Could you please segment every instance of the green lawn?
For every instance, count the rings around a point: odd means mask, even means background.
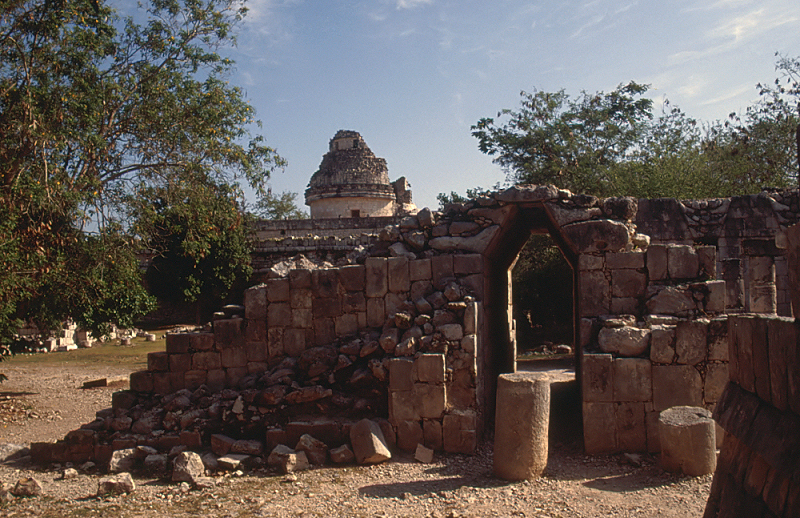
[[[92,348],[61,352],[26,354],[19,354],[7,359],[10,364],[36,364],[85,365],[98,365],[109,364],[127,366],[131,371],[145,369],[147,365],[147,353],[165,350],[165,340],[160,338],[154,342],[147,342],[142,338],[135,338],[130,346],[119,346],[119,340],[114,340],[104,343],[96,342]]]

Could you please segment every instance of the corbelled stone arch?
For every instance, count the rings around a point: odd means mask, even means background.
[[[572,271],[572,292],[573,306],[572,315],[576,371],[579,384],[580,368],[579,326],[578,291],[578,256],[551,209],[543,202],[521,202],[505,205],[506,214],[499,230],[484,251],[486,270],[484,274],[484,320],[482,328],[484,339],[483,377],[482,382],[486,399],[485,406],[488,420],[493,419],[495,404],[497,375],[516,371],[516,348],[512,321],[511,272],[520,252],[533,234],[549,234],[562,253]]]

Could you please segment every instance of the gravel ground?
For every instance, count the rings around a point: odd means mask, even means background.
[[[388,516],[459,517],[502,516],[553,517],[702,517],[712,476],[689,478],[668,474],[659,468],[656,458],[644,455],[635,462],[623,455],[589,457],[582,454],[579,444],[552,444],[546,474],[538,480],[510,484],[492,477],[491,443],[485,444],[475,456],[438,454],[432,464],[421,464],[402,454],[379,466],[322,467],[288,476],[265,470],[214,475],[215,486],[200,490],[152,478],[135,477],[137,490],[129,495],[110,498],[95,498],[99,474],[80,470],[77,477],[62,481],[63,466],[34,467],[24,458],[0,463],[0,481],[8,487],[21,478],[33,476],[43,484],[43,495],[29,498],[10,497],[0,505],[0,516],[111,516],[134,517],[156,516],[285,517],[347,516],[362,517]],[[96,411],[110,406],[111,393],[124,387],[126,372],[118,366],[69,367],[69,371],[51,364],[15,366],[12,362],[2,365],[10,380],[0,385],[0,442],[26,445],[33,441],[53,441],[92,419]],[[108,388],[81,389],[83,382],[103,377],[116,381]]]

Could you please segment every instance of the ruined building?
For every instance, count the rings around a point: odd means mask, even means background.
[[[306,203],[311,208],[311,219],[380,217],[397,215],[403,213],[416,212],[412,202],[410,187],[404,176],[394,182],[390,182],[386,160],[375,156],[358,132],[347,130],[339,130],[329,142],[329,151],[324,155],[318,171],[313,174],[305,194]]]

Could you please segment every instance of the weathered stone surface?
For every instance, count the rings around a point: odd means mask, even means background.
[[[408,292],[410,288],[409,265],[409,260],[405,257],[392,257],[387,260],[388,290],[395,293]]]
[[[613,401],[613,357],[609,354],[584,354],[582,362],[582,392],[584,401],[598,402],[603,401]]]
[[[201,458],[197,453],[186,451],[178,453],[173,462],[172,482],[188,482],[193,483],[196,478],[205,475],[205,467]]]
[[[502,202],[525,202],[553,200],[558,198],[558,189],[552,185],[515,185],[496,195],[495,199]]]
[[[651,341],[650,358],[652,362],[670,364],[675,358],[675,326],[653,325],[651,328]]]
[[[667,247],[667,256],[669,277],[673,279],[692,279],[698,277],[700,265],[699,258],[694,248],[690,246],[682,245],[671,245]]]
[[[421,354],[414,362],[414,370],[416,374],[416,379],[421,382],[433,383],[438,384],[444,383],[445,379],[445,354]]]
[[[520,372],[512,374],[502,374],[498,377],[495,428],[495,442],[493,464],[493,474],[506,480],[522,480],[536,478],[542,474],[547,464],[550,399],[550,383],[547,378],[536,373]]]
[[[661,411],[674,406],[702,406],[703,384],[701,374],[691,365],[674,365],[668,366],[654,365],[652,369],[653,385],[653,403],[656,411]]]
[[[496,224],[485,229],[476,235],[469,237],[462,237],[446,236],[434,238],[429,241],[429,246],[435,250],[444,251],[466,251],[480,253],[484,251],[488,245],[499,231],[500,227]]]
[[[579,274],[581,287],[579,295],[580,299],[580,309],[582,317],[595,317],[610,313],[611,297],[611,291],[609,283],[605,276],[601,270],[581,270]]]
[[[390,459],[391,455],[379,425],[373,421],[367,419],[363,419],[351,427],[350,432],[350,438],[356,460],[358,464],[376,464]]]
[[[134,448],[128,448],[114,451],[110,459],[108,470],[112,473],[118,473],[132,470],[137,460],[137,450]]]
[[[131,474],[126,472],[110,477],[101,478],[98,482],[97,496],[115,495],[117,494],[130,493],[134,491],[136,487]]]
[[[397,423],[397,447],[402,450],[408,452],[413,452],[416,448],[416,446],[424,440],[424,433],[419,420],[405,420]]]
[[[305,453],[310,463],[314,465],[324,465],[327,459],[328,453],[328,448],[326,444],[308,434],[303,434],[300,438],[295,448],[295,451],[299,452],[301,451]]]
[[[646,252],[647,267],[650,280],[665,280],[668,276],[667,249],[666,245],[651,245]]]
[[[614,401],[623,402],[642,402],[651,401],[652,397],[652,386],[651,363],[649,359],[629,358],[616,358],[613,363]]]
[[[443,430],[444,448],[446,452],[473,454],[477,447],[477,416],[473,410],[452,410],[443,417],[442,424]]]
[[[615,411],[616,403],[610,402],[583,402],[583,414],[584,448],[587,454],[592,455],[613,452],[617,450],[616,427],[616,413]]]
[[[681,364],[695,365],[705,359],[707,352],[707,335],[709,322],[706,320],[695,320],[693,321],[682,321],[677,324],[676,329],[676,344],[677,362]]]
[[[662,411],[660,415],[659,422],[661,453],[661,464],[667,471],[680,472],[690,476],[697,476],[713,473],[716,467],[716,453],[715,424],[709,411],[703,408],[686,406],[679,406]]]
[[[627,226],[619,222],[607,220],[594,220],[575,223],[562,227],[562,231],[574,250],[579,253],[590,253],[600,251],[617,252],[625,249],[629,242],[629,231]]]
[[[645,275],[635,270],[627,269],[612,270],[612,294],[614,297],[637,298],[644,296],[647,282]],[[621,256],[626,254],[617,254]]]
[[[14,496],[21,497],[32,497],[41,495],[43,491],[43,486],[36,478],[30,477],[26,477],[18,479],[18,480],[10,491]]]
[[[421,463],[428,464],[433,462],[434,454],[434,450],[426,447],[422,444],[418,444],[415,450],[414,459]]]
[[[437,326],[437,330],[442,333],[443,337],[447,340],[452,340],[454,341],[463,339],[463,327],[459,324],[451,323],[453,324],[445,324]]]
[[[365,261],[365,266],[366,286],[365,291],[367,297],[381,297],[385,296],[388,290],[388,282],[387,278],[388,264],[386,258],[376,257],[368,257]]]
[[[347,464],[353,462],[355,458],[354,454],[349,445],[345,444],[339,447],[334,448],[329,451],[330,457],[332,462],[336,464]]]
[[[650,330],[645,328],[637,328],[629,326],[618,328],[604,328],[600,330],[598,340],[601,350],[607,353],[615,353],[623,356],[630,357],[639,356],[645,353],[648,349],[650,341]]]
[[[687,315],[691,311],[696,309],[696,305],[690,292],[686,289],[678,287],[667,287],[662,289],[645,303],[649,313],[654,314],[659,314],[683,316]]]
[[[704,383],[704,391],[703,398],[706,403],[714,403],[718,401],[729,379],[728,363],[708,363],[706,366],[706,373]]]

